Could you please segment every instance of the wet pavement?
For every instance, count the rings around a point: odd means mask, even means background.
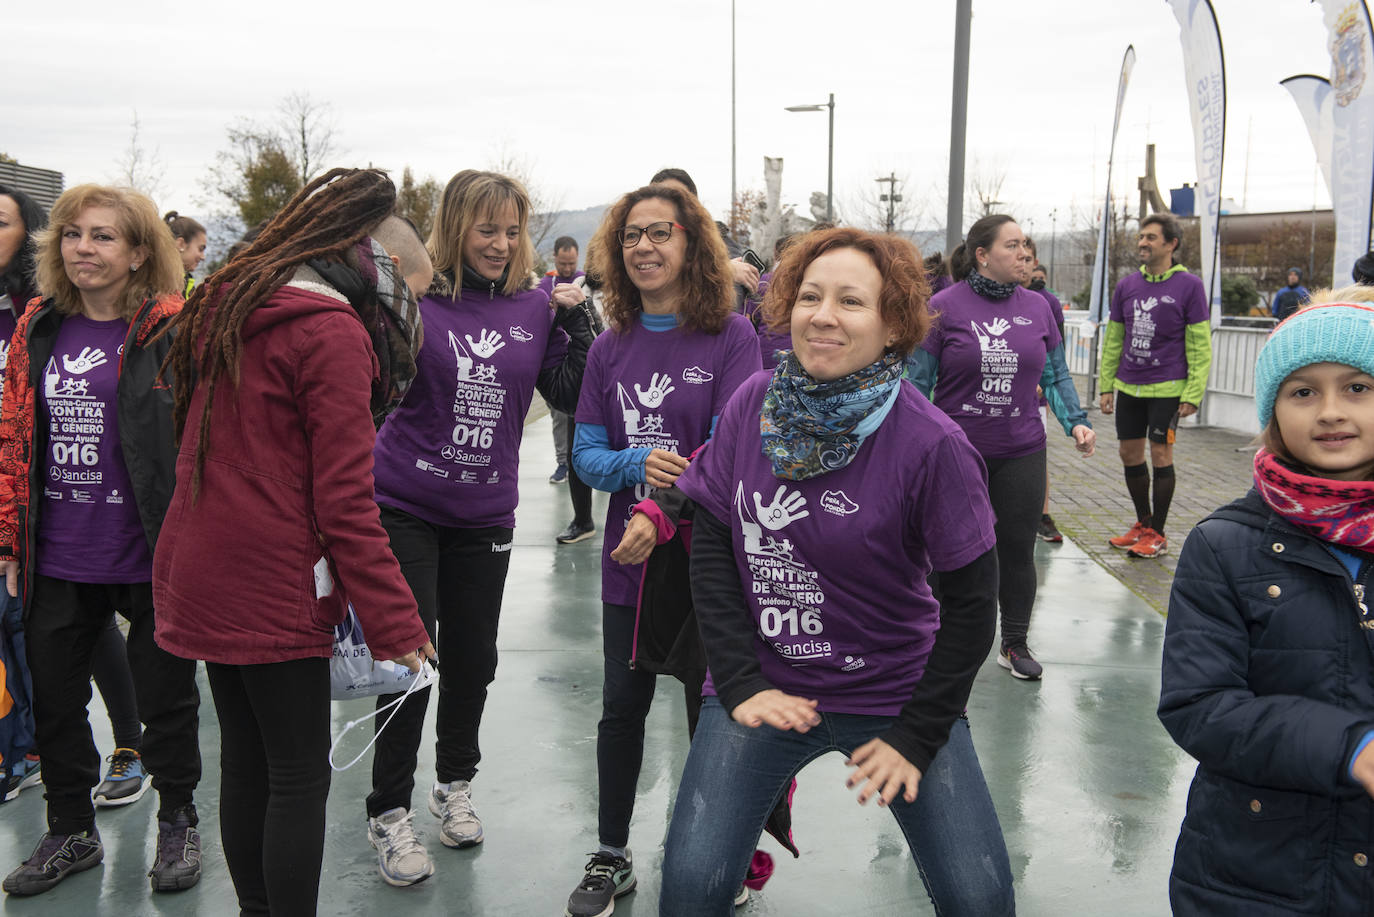
[[[1016,682],[989,657],[968,705],[974,738],[1006,836],[1021,915],[1167,915],[1167,874],[1193,763],[1169,741],[1154,715],[1163,619],[1153,606],[1167,589],[1170,563],[1125,562],[1099,543],[1130,517],[1113,441],[1105,430],[1103,455],[1081,463],[1057,436],[1051,455],[1055,518],[1074,541],[1037,547],[1040,594],[1031,643],[1047,672],[1042,683]],[[552,538],[571,519],[566,488],[545,483],[554,463],[547,418],[530,424],[522,454],[522,496],[500,636],[501,661],[483,725],[483,767],[474,784],[474,802],[485,823],[486,843],[466,852],[444,848],[420,794],[416,822],[438,867],[435,877],[409,890],[381,883],[366,836],[362,800],[368,790],[370,757],[333,780],[320,914],[559,915],[595,842],[595,730],[600,708],[599,539],[559,548]],[[832,754],[801,772],[794,810],[798,861],[764,838],[779,867],[741,915],[916,915],[933,913],[894,820],[880,809],[855,805],[840,757]],[[203,683],[202,738],[207,778],[198,798],[206,849],[204,879],[189,892],[153,896],[145,878],[155,834],[153,793],[126,809],[99,811],[106,863],[37,898],[4,900],[4,913],[230,915],[238,912],[218,842],[216,754],[220,739],[207,687]],[[662,678],[649,726],[632,839],[640,888],[616,904],[617,915],[656,914],[663,839],[686,749],[686,726],[678,683]],[[1178,500],[1170,535],[1180,547],[1188,524],[1222,501],[1212,485],[1232,474],[1228,461],[1247,468],[1248,456],[1233,452],[1235,435],[1190,430],[1180,436]],[[0,809],[0,863],[6,868],[27,856],[43,827],[42,794],[34,788]],[[367,711],[367,701],[335,705],[335,729]],[[98,713],[92,720],[102,754],[110,752],[109,723]],[[419,784],[433,780],[434,748],[421,748]],[[352,756],[367,740],[358,729],[344,741],[342,760]],[[598,526],[606,502],[597,496]]]

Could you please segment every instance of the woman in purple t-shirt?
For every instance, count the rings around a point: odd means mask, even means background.
[[[573,461],[577,473],[592,486],[611,493],[603,533],[603,710],[597,741],[599,844],[566,908],[570,917],[589,917],[607,912],[614,897],[632,890],[636,881],[627,842],[643,751],[644,727],[656,684],[654,673],[631,666],[635,611],[643,563],[623,564],[612,558],[634,506],[656,488],[670,488],[687,466],[687,457],[707,440],[730,395],[760,367],[758,340],[750,320],[734,312],[733,279],[725,246],[712,220],[696,198],[667,184],[654,184],[625,195],[610,209],[588,251],[598,253],[592,269],[605,283],[605,312],[610,329],[591,348],[577,412]]]
[[[682,778],[666,843],[661,915],[726,915],[766,818],[796,772],[822,752],[845,753],[861,805],[876,796],[896,817],[940,914],[1010,915],[1014,908],[1008,854],[962,711],[995,631],[996,542],[981,462],[959,427],[902,380],[904,359],[929,328],[928,285],[916,247],[895,238],[842,228],[809,235],[783,255],[763,307],[773,326],[791,328],[792,350],[772,374],[755,374],[730,401],[711,441],[677,484],[696,503],[691,562],[692,593],[710,671],[701,716]],[[932,570],[940,570],[943,593],[938,602],[926,581]]]
[[[438,681],[436,781],[426,795],[430,811],[442,820],[440,839],[447,847],[466,848],[483,842],[483,826],[471,803],[471,784],[480,761],[479,730],[488,689],[496,673],[498,624],[513,541],[520,446],[526,414],[536,389],[555,410],[574,411],[592,332],[584,292],[569,284],[554,289],[553,298],[534,284],[529,197],[519,182],[493,172],[463,170],[450,179],[441,198],[428,245],[435,267],[433,283],[418,304],[425,329],[414,382],[400,405],[378,432],[374,453],[376,489],[383,524],[428,632],[445,659]],[[381,878],[395,886],[411,885],[433,874],[433,863],[411,829],[411,799],[429,691],[427,687],[401,705],[394,716],[378,718],[371,791],[366,799],[370,841],[378,848]],[[397,694],[378,697],[378,710],[397,699]]]
[[[976,221],[949,260],[956,283],[931,298],[931,310],[939,315],[931,333],[908,360],[908,374],[917,387],[962,428],[987,467],[989,496],[995,512],[1000,581],[1001,646],[997,662],[1018,679],[1039,679],[1043,670],[1026,645],[1037,582],[1033,560],[1046,487],[1046,433],[1037,408],[1041,388],[1054,413],[1083,456],[1092,456],[1096,440],[1066,366],[1061,334],[1045,298],[1020,286],[1029,277],[1030,255],[1020,228],[1009,215],[991,215]]]
[[[30,858],[3,881],[7,894],[32,895],[48,890],[73,872],[93,867],[104,857],[91,800],[99,763],[86,712],[95,650],[116,612],[129,620],[127,650],[141,719],[148,727],[140,753],[158,780],[158,847],[150,874],[155,891],[188,888],[200,879],[198,817],[192,796],[200,778],[196,662],[173,656],[154,642],[152,555],[173,490],[175,449],[170,389],[155,380],[171,342],[162,332],[181,309],[181,259],[150,199],[134,191],[87,184],[66,190],[54,206],[49,227],[39,234],[37,279],[44,298],[23,311],[11,341],[0,408],[0,547],[9,591],[24,603],[26,648],[33,681],[35,722],[48,806],[48,829]]]

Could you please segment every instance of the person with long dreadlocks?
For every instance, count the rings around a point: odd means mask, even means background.
[[[335,169],[308,183],[241,254],[196,289],[181,316],[164,370],[175,392],[174,421],[181,440],[175,487],[152,573],[159,645],[180,657],[204,660],[222,733],[220,811],[222,846],[243,914],[315,914],[330,776],[330,662],[334,630],[352,601],[374,655],[419,670],[422,657],[436,657],[380,522],[371,470],[375,420],[397,403],[415,369],[404,342],[396,342],[388,314],[406,314],[411,301],[386,250],[376,240],[395,207],[395,187],[382,171]],[[401,261],[399,274],[421,277],[429,272]]]
[[[517,180],[492,172],[465,170],[454,175],[443,191],[428,245],[437,272],[420,306],[425,329],[414,387],[379,432],[375,451],[376,489],[382,521],[431,638],[443,649],[448,665],[440,671],[438,689],[435,783],[426,795],[430,812],[441,820],[440,841],[450,848],[469,848],[483,841],[483,826],[471,803],[471,785],[480,760],[479,731],[488,689],[496,672],[498,626],[515,525],[519,453],[525,417],[536,389],[558,411],[575,410],[592,333],[585,290],[562,284],[550,294],[534,285],[529,196]],[[430,688],[423,688],[404,701],[379,734],[373,761],[372,790],[366,800],[369,840],[377,848],[380,877],[393,886],[411,885],[432,875],[435,865],[413,832],[411,801]],[[396,698],[383,694],[379,707]]]
[[[66,191],[54,205],[49,226],[38,237],[37,280],[44,298],[20,315],[11,341],[0,413],[0,553],[9,594],[23,599],[27,656],[32,676],[35,722],[48,806],[48,828],[31,857],[4,879],[5,893],[35,895],[104,859],[91,798],[101,764],[87,719],[93,654],[115,611],[129,620],[127,650],[140,717],[147,727],[140,751],[160,797],[156,856],[150,875],[154,891],[190,888],[200,879],[200,850],[193,794],[201,776],[195,663],[164,652],[154,642],[153,553],[173,486],[172,394],[155,380],[168,342],[158,336],[180,310],[181,260],[150,199],[134,191],[85,184]]]

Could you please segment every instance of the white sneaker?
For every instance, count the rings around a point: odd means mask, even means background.
[[[747,903],[749,899],[749,889],[746,885],[741,884],[733,900],[733,905],[737,908],[741,907]]]
[[[457,848],[471,847],[483,841],[482,823],[472,807],[469,781],[459,780],[452,782],[446,790],[435,788],[430,792],[429,807],[432,814],[441,819],[441,840],[444,845]]]
[[[410,886],[434,874],[435,868],[427,851],[419,842],[412,825],[413,812],[397,807],[368,820],[368,835],[370,843],[378,852],[379,871],[384,881],[393,886]]]

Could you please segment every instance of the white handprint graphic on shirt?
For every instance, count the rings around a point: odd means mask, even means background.
[[[746,554],[772,556],[788,561],[792,560],[792,546],[789,539],[779,541],[769,534],[765,540],[763,527],[751,517],[744,494],[743,482],[737,485],[735,503],[741,526],[741,532],[744,538],[744,547]],[[760,502],[759,495],[755,492],[755,505]]]
[[[1004,351],[1009,349],[1008,343],[1003,339],[999,337],[994,338],[993,335],[999,335],[1005,332],[1010,325],[1000,318],[987,325],[981,325],[976,321],[970,321],[972,330],[980,345],[980,350],[984,352],[993,351]]]
[[[475,342],[469,334],[464,336],[471,348],[476,355],[485,359],[490,357],[498,350],[505,346],[505,342],[501,339],[500,332],[483,330]]]
[[[672,384],[672,379],[669,375],[654,373],[647,390],[643,389],[636,383],[634,389],[639,400],[642,405],[651,409],[659,407],[663,402],[668,394],[676,389]]]
[[[1000,316],[991,323],[984,323],[983,327],[992,335],[1000,337],[1010,328],[1010,323]]]
[[[105,352],[98,348],[85,347],[74,359],[68,355],[63,355],[62,361],[65,371],[76,374],[83,374],[108,362]]]
[[[788,495],[786,485],[778,487],[770,504],[765,506],[759,493],[754,491],[753,499],[760,523],[765,527],[773,531],[780,530],[792,522],[809,516],[809,512],[806,508],[806,499],[799,491]]]

